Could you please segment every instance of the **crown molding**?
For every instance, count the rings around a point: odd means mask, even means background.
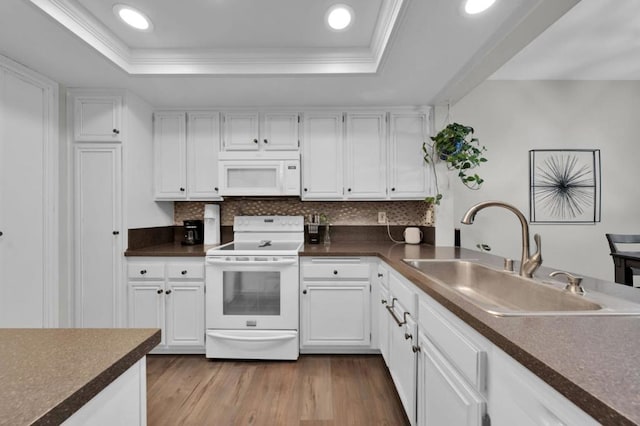
[[[254,49],[132,49],[75,0],[29,0],[35,5],[129,74],[136,75],[279,75],[314,74],[328,75],[335,74],[371,74],[377,72],[386,49],[392,38],[394,29],[404,5],[411,0],[383,0],[381,8],[369,48]]]

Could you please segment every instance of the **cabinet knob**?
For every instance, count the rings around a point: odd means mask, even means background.
[[[218,192],[219,191],[219,187],[214,187],[215,192]]]
[[[187,270],[182,270],[181,273],[182,275],[186,275],[187,274]]]
[[[337,275],[338,273],[337,269],[336,271],[335,269],[333,272],[334,275]]]
[[[258,139],[253,139],[253,142],[257,144],[258,143]]]
[[[112,234],[115,235],[119,235],[119,231],[113,231]]]
[[[162,294],[163,292],[163,290],[162,289],[158,289],[157,292],[157,294]]]
[[[307,289],[303,290],[302,294],[303,292],[303,294],[307,294],[307,290],[305,290]]]
[[[421,350],[419,346],[412,346],[412,351],[415,353],[422,351]]]
[[[382,273],[378,273],[377,275],[379,278],[383,277],[383,274]]]
[[[269,140],[265,139],[262,141],[266,144],[268,144],[268,141]]]
[[[2,230],[1,232],[0,230],[0,236],[4,235],[3,234]]]
[[[392,192],[396,190],[395,186],[394,188],[393,186],[391,189]]]
[[[385,305],[387,304],[387,300],[385,299],[381,299],[381,304]]]
[[[412,335],[408,333],[406,333],[404,334],[405,340],[408,340],[412,339]]]
[[[143,275],[145,275],[147,272],[147,270],[143,270],[145,269],[141,270],[140,269],[140,274]]]
[[[351,188],[348,188],[347,191],[350,192],[351,192]]]
[[[170,290],[166,290],[165,292],[167,295],[171,294],[172,290],[168,289]]]
[[[182,192],[186,191],[185,190],[185,188],[181,187],[178,189]]]
[[[116,134],[116,135],[120,133],[121,132],[117,129],[113,129],[113,133]]]
[[[304,188],[304,192],[308,192],[308,188]]]

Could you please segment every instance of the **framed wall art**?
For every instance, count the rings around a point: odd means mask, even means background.
[[[535,223],[593,223],[600,222],[601,206],[601,177],[600,150],[588,149],[574,149],[570,150],[554,149],[529,151],[530,191],[530,222]]]

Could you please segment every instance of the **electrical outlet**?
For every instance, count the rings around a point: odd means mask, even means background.
[[[386,212],[382,211],[380,212],[378,212],[378,223],[380,224],[384,224],[388,221],[387,220]]]

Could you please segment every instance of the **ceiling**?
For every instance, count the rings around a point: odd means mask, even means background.
[[[180,11],[176,5],[187,3],[167,0],[119,0],[141,9],[153,19],[155,27],[151,34],[124,30],[111,11],[113,3],[97,0],[3,0],[0,4],[0,53],[37,71],[68,87],[124,88],[133,91],[156,107],[311,106],[403,106],[436,104],[458,99],[490,75],[580,0],[498,0],[493,8],[478,16],[470,17],[461,12],[462,0],[343,0],[355,10],[355,22],[347,32],[332,32],[323,27],[324,13],[333,0],[196,0],[189,2],[192,11]]]
[[[617,0],[613,1],[593,0],[582,0],[568,13],[562,17],[495,73],[491,79],[502,80],[640,80],[640,0]]]

